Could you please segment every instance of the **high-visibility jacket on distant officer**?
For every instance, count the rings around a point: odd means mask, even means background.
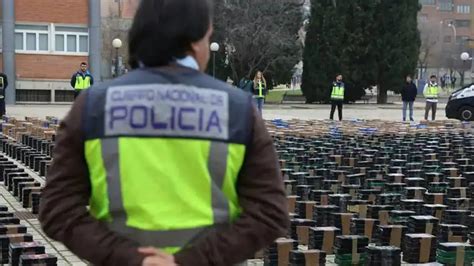
[[[267,94],[266,83],[260,80],[261,81],[254,81],[255,83],[254,96],[257,98],[265,98],[266,94]]]
[[[331,100],[344,100],[345,88],[344,83],[340,82],[334,82],[333,84],[331,96]]]
[[[94,84],[94,80],[92,76],[88,71],[84,73],[84,72],[79,71],[73,75],[71,79],[71,85],[74,89],[78,90],[82,90],[87,89],[93,85]]]
[[[251,125],[249,119],[241,119],[249,116],[252,109],[252,97],[243,91],[233,89],[218,81],[204,75],[182,75],[164,70],[149,71],[140,69],[130,73],[119,81],[114,81],[107,87],[86,91],[85,130],[85,153],[92,186],[92,193],[90,201],[90,212],[97,219],[108,223],[112,230],[138,242],[141,246],[152,246],[173,253],[190,244],[209,229],[216,226],[230,224],[239,216],[241,210],[236,189],[237,178],[243,163]]]
[[[432,83],[428,84],[424,92],[425,97],[429,99],[437,99],[439,95],[439,90],[440,90],[438,85],[436,84],[430,84]]]

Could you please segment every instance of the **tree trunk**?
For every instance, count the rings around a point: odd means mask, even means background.
[[[383,85],[379,85],[378,87],[377,104],[386,104],[387,102],[387,90]]]

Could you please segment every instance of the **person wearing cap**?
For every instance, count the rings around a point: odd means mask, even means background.
[[[81,93],[67,116],[60,124],[53,159],[42,196],[39,218],[44,232],[53,239],[62,243],[81,258],[95,265],[178,265],[183,266],[218,265],[227,266],[244,262],[278,238],[288,235],[289,220],[286,196],[273,142],[253,101],[252,95],[204,74],[209,58],[209,44],[212,33],[212,4],[205,0],[142,0],[137,11],[129,35],[130,64],[133,70],[117,79],[103,83]]]
[[[429,83],[426,84],[424,88],[423,93],[426,99],[425,117],[425,120],[429,120],[428,119],[430,109],[432,113],[432,118],[433,122],[436,118],[436,115],[438,99],[440,89],[438,84],[436,75],[431,75]]]

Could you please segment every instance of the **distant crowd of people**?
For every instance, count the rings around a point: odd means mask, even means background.
[[[449,89],[454,89],[456,86],[457,78],[453,75],[449,75],[446,73],[440,77],[441,88],[444,89],[451,88]]]
[[[438,79],[436,75],[431,75],[429,81],[424,87],[423,92],[426,102],[424,119],[428,120],[431,111],[431,118],[434,122],[436,118],[437,107],[439,94],[444,85],[446,87],[446,81],[450,82],[451,86],[455,86],[456,80],[454,76],[449,76],[445,75],[440,78],[441,86],[438,83]],[[256,105],[261,114],[262,112],[266,96],[268,92],[267,83],[263,74],[261,71],[258,70],[252,81],[249,77],[245,77],[240,80],[237,87],[245,91],[254,95]],[[342,74],[337,74],[336,78],[332,85],[330,93],[330,100],[331,106],[330,115],[330,119],[334,121],[334,115],[337,108],[338,111],[338,117],[341,122],[343,118],[343,106],[345,98],[345,87]],[[414,122],[414,103],[418,94],[418,90],[416,85],[413,81],[413,77],[410,75],[406,75],[406,83],[401,92],[401,97],[403,102],[402,113],[403,121],[407,121],[407,110],[409,113],[408,119]]]

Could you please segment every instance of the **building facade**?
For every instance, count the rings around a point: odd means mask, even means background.
[[[10,85],[7,91],[7,103],[49,102],[58,103],[72,101],[73,93],[69,81],[74,72],[78,70],[81,62],[89,62],[94,73],[100,77],[100,66],[90,60],[91,54],[100,54],[100,47],[97,40],[97,32],[100,28],[100,13],[95,12],[97,17],[93,18],[94,12],[89,12],[91,2],[93,7],[98,5],[91,0],[1,0],[0,5],[2,20],[2,32],[0,62],[0,70],[7,74],[10,81]]]
[[[447,72],[453,72],[466,71],[470,68],[471,62],[463,62],[460,58],[460,54],[464,52],[472,53],[474,45],[474,29],[473,18],[474,20],[473,0],[419,0],[421,7],[418,17],[422,42],[422,46],[420,52],[420,63],[426,66],[420,66],[430,69],[429,74],[437,74],[442,75]]]

